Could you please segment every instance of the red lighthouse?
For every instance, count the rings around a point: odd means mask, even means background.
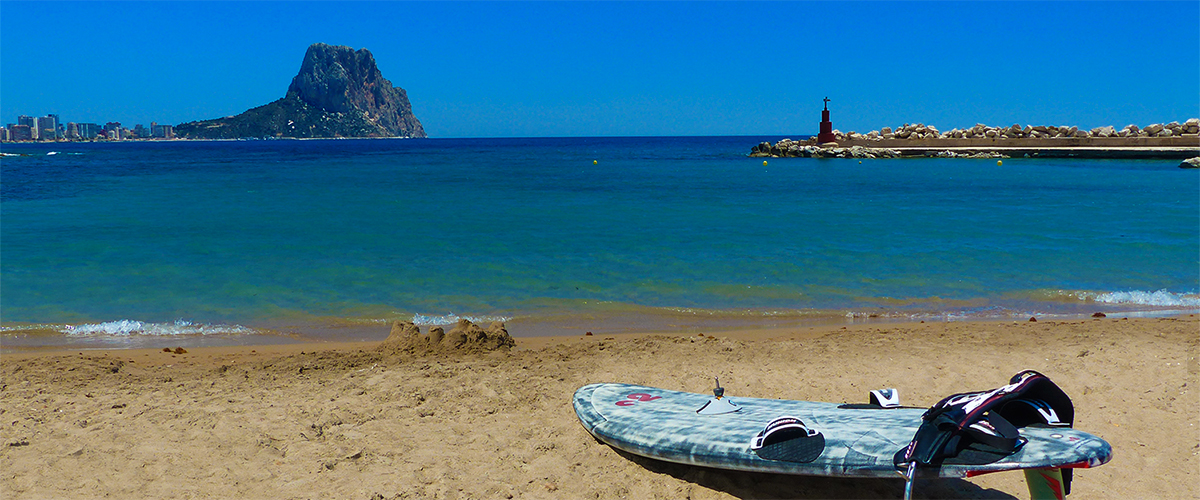
[[[828,108],[828,102],[831,100],[827,97],[824,99],[825,107],[822,113],[822,120],[820,123],[820,130],[817,138],[819,144],[836,142],[836,139],[833,133],[833,130]]]

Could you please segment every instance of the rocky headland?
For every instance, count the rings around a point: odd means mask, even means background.
[[[1085,130],[1074,126],[1014,125],[1007,127],[993,127],[978,123],[974,127],[941,132],[935,127],[922,124],[907,124],[895,128],[887,127],[865,133],[833,131],[836,143],[818,144],[816,138],[801,140],[784,139],[774,144],[764,142],[752,148],[750,157],[880,158],[907,157],[958,157],[981,158],[1036,157],[1155,158],[1188,158],[1200,156],[1200,119],[1192,118],[1181,123],[1153,124],[1142,127],[1130,125],[1118,130],[1112,125]]]
[[[293,79],[284,98],[249,110],[235,116],[186,123],[175,126],[176,137],[191,139],[380,137],[424,138],[427,134],[414,114],[405,90],[395,86],[381,74],[371,53],[366,49],[354,50],[349,47],[316,43],[308,48],[299,72]]]

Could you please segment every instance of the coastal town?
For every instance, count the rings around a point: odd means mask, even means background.
[[[137,123],[132,129],[124,127],[118,122],[108,122],[102,125],[95,123],[68,122],[64,124],[57,114],[49,114],[39,117],[19,115],[16,123],[10,123],[0,128],[0,142],[45,142],[68,141],[121,141],[126,140],[175,139],[174,126],[151,122],[149,127]]]

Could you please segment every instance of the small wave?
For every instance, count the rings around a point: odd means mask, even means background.
[[[47,156],[56,155],[57,155],[60,153],[56,151],[51,151],[46,153]]]
[[[188,321],[180,320],[170,323],[150,323],[133,320],[121,320],[92,324],[66,325],[61,328],[59,332],[72,336],[133,336],[137,335],[154,336],[199,335],[248,335],[256,332],[252,329],[238,325],[221,325],[199,324]]]
[[[1092,304],[1116,306],[1142,306],[1150,308],[1180,307],[1187,308],[1200,307],[1200,295],[1194,292],[1180,293],[1162,289],[1157,291],[1096,291],[1074,290],[1041,290],[1030,292],[1027,296],[1015,295],[1017,299],[1025,298],[1038,302],[1045,302],[1069,304],[1074,303]]]
[[[452,313],[444,315],[436,315],[414,314],[412,321],[415,325],[423,326],[444,325],[448,325],[456,323],[461,319],[465,319],[476,324],[486,324],[498,321],[503,322],[511,321],[513,317],[497,316],[460,316]]]
[[[1124,304],[1143,305],[1161,307],[1200,307],[1200,295],[1194,294],[1181,294],[1169,292],[1165,290],[1152,291],[1154,292],[1140,291],[1092,293],[1086,292],[1078,294],[1081,300],[1085,300],[1108,304]]]

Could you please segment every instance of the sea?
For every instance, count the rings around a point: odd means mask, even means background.
[[[867,159],[750,158],[753,145],[785,136],[200,141],[5,144],[0,147],[0,345],[4,353],[43,349],[148,348],[384,339],[396,319],[429,326],[502,321],[513,336],[606,334],[624,332],[716,332],[734,329],[899,321],[1005,320],[1173,315],[1200,312],[1200,171],[1177,168],[1178,160],[1011,159]]]

